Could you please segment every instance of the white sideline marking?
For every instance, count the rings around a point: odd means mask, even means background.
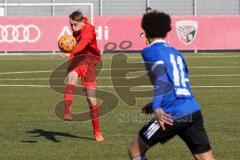
[[[31,81],[34,81],[49,80],[49,78],[0,78],[0,81],[29,81],[27,80]],[[240,74],[235,74],[231,75],[192,75],[189,77],[239,77],[240,75]],[[132,78],[136,78],[139,76],[128,76],[126,77],[97,77],[97,80],[102,79],[108,79],[115,78],[113,79],[120,78],[125,78],[129,79]],[[67,78],[51,78],[54,80],[64,80]]]
[[[28,73],[26,74],[31,73],[50,73],[55,71],[53,70],[44,70],[42,71],[25,71],[9,72],[0,72],[0,75],[11,74],[21,74]],[[240,68],[240,66],[191,66],[193,67],[189,67],[187,68],[199,69],[204,68],[202,69],[207,68],[205,69],[210,68],[214,68],[218,69],[225,68],[229,69]],[[142,68],[117,68],[113,69],[107,68],[103,68],[99,70],[122,70],[137,69],[144,69]],[[66,70],[57,70],[61,72],[66,72]]]
[[[236,77],[240,76],[240,74],[235,74],[231,75],[190,75],[190,77]]]
[[[240,88],[240,86],[191,86],[191,88]]]
[[[189,56],[190,55],[185,55],[184,58],[227,58],[240,57],[240,55],[229,55],[223,54],[225,53],[219,54],[215,53],[211,55],[212,54],[208,55],[205,53],[206,54],[201,54]],[[127,57],[128,55],[128,59],[142,59],[141,55],[142,54],[138,53],[135,55],[129,55],[128,53]],[[112,59],[112,56],[108,57],[103,57],[103,59]]]
[[[27,73],[25,74],[38,73],[51,73],[55,71],[56,70],[46,70],[44,71],[25,71],[11,72],[0,72],[0,75],[16,74],[24,74]],[[139,69],[143,69],[141,68],[119,68],[111,69],[103,68],[99,70],[122,70],[137,69],[135,70]],[[66,70],[57,70],[61,72],[66,72]]]
[[[52,71],[20,71],[18,72],[0,72],[0,75],[11,74],[16,74],[29,73],[43,73],[54,72]]]
[[[29,87],[44,88],[50,88],[50,86],[48,85],[12,85],[4,84],[0,84],[0,87]],[[97,86],[97,88],[126,88],[130,87],[141,88],[152,88],[152,86],[148,85],[150,86],[135,86],[137,87],[133,86]],[[190,88],[240,88],[240,86],[193,86]],[[53,87],[57,87],[61,88],[66,86],[51,86]]]
[[[189,56],[185,55],[184,58],[192,59],[190,58],[229,58],[240,57],[240,55],[227,55],[229,56],[222,54],[220,54],[216,55],[218,54],[208,55],[204,54],[201,54],[197,55]],[[142,59],[140,52],[139,55],[126,55],[129,57],[126,59]],[[103,59],[112,59],[112,57],[103,57]]]
[[[207,68],[205,69],[211,68],[215,68],[213,69],[217,68],[215,69],[221,69],[228,68],[226,69],[240,68],[240,66],[193,66],[191,67],[187,67],[189,68],[198,69],[202,69]]]
[[[183,57],[217,57],[215,58],[220,57],[240,57],[240,56],[239,56],[235,54],[240,54],[238,53],[231,53],[234,55],[227,55],[230,53],[210,53],[206,52],[208,53],[199,53],[195,55],[192,52],[192,56],[186,55]],[[27,57],[28,56],[58,56],[58,58],[60,54],[63,54],[61,53],[5,53],[7,54],[3,53],[5,54],[0,54],[0,56],[4,56],[2,57],[9,56],[15,56],[17,55],[22,56],[22,55]],[[140,52],[136,52],[134,53],[130,53],[128,54],[124,53],[125,55],[126,55],[131,58],[141,58],[141,54]],[[112,58],[114,54],[105,54],[105,57],[103,56],[104,59]],[[118,54],[123,54],[123,53],[124,52],[115,52]]]
[[[9,85],[1,84],[0,87],[30,87],[43,88],[48,88],[51,86],[47,85]],[[59,87],[60,87],[60,86],[59,85]]]
[[[38,81],[45,80],[49,80],[49,78],[3,78],[1,79],[0,80],[1,81],[5,81],[3,80],[12,81],[28,81],[26,80],[33,81]],[[51,78],[54,79],[66,79],[64,78]]]
[[[186,58],[227,58],[240,57],[240,55],[233,55],[229,56],[221,55],[223,56],[219,55],[214,55],[216,56],[208,55],[210,56],[202,55],[198,56],[200,55],[196,56],[183,56]]]
[[[222,54],[220,55],[213,55],[199,54],[200,55],[192,56],[184,56],[184,58],[229,58],[240,57],[240,55],[231,55],[227,56]],[[137,58],[142,59],[140,55],[138,56],[129,56],[128,59],[136,59]]]

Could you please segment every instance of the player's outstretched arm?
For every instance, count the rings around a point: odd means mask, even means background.
[[[162,66],[163,61],[162,63],[158,63],[161,61],[158,61],[151,66],[151,71],[155,78],[154,83],[154,96],[152,106],[152,108],[159,123],[160,127],[164,130],[166,129],[165,126],[166,125],[173,125],[173,120],[170,114],[165,113],[163,109],[161,107],[162,100],[164,95],[169,92],[172,88],[170,84],[167,80],[166,70],[164,66],[163,64]]]

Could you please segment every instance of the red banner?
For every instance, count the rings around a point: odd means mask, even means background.
[[[183,50],[233,50],[240,49],[240,16],[172,16],[172,30],[168,35],[167,40],[170,44],[178,49]],[[0,51],[47,51],[58,50],[57,41],[60,35],[66,34],[71,34],[67,17],[0,17]],[[140,37],[141,29],[140,25],[141,21],[141,17],[129,16],[104,16],[102,17],[95,17],[94,22],[95,28],[97,33],[97,37],[99,48],[107,50],[140,50],[145,47],[144,39]]]

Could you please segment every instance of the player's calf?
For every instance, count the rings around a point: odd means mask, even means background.
[[[150,146],[145,143],[141,138],[142,137],[137,136],[133,141],[130,146],[128,150],[129,155],[131,159],[132,160],[147,160],[146,156],[145,155],[145,154],[150,147]]]
[[[85,87],[85,90],[84,90],[86,93],[87,99],[89,106],[90,111],[90,115],[92,122],[93,129],[94,133],[94,138],[95,136],[96,141],[104,141],[104,138],[101,132],[99,122],[99,107],[97,103],[96,92],[96,87]]]

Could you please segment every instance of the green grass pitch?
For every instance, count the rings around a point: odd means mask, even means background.
[[[66,62],[58,56],[47,56],[43,55],[37,56],[0,56],[0,160],[87,160],[128,160],[127,149],[131,141],[148,118],[140,113],[142,105],[149,102],[152,98],[138,98],[136,105],[131,107],[122,100],[112,85],[112,81],[107,77],[111,77],[110,73],[111,61],[114,54],[105,54],[103,57],[103,69],[98,75],[98,81],[99,89],[113,94],[118,97],[118,106],[111,112],[101,117],[101,127],[106,140],[101,143],[93,141],[92,126],[90,121],[81,122],[77,121],[73,122],[65,122],[57,118],[55,114],[55,107],[58,102],[62,100],[63,95],[49,88],[49,75],[59,66]],[[240,156],[240,66],[240,54],[231,53],[216,54],[184,54],[189,67],[192,90],[201,106],[203,113],[206,127],[213,150],[217,160],[237,160]],[[177,136],[165,145],[157,145],[146,154],[150,160],[192,160],[191,155],[184,143]],[[73,111],[77,114],[85,111],[88,109],[86,100],[84,96],[76,96]],[[129,62],[141,62],[141,58],[139,54],[127,54]]]

